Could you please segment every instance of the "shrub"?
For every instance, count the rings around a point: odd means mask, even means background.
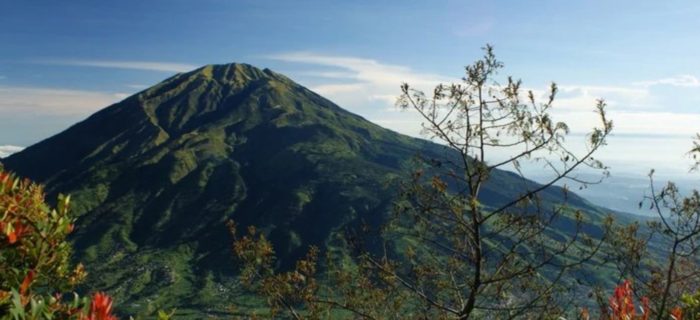
[[[67,237],[74,229],[74,220],[69,214],[70,198],[66,196],[58,196],[56,208],[52,208],[45,203],[43,187],[26,179],[21,179],[10,173],[6,172],[0,166],[0,316],[4,319],[69,319],[92,320],[116,320],[111,313],[112,299],[103,293],[96,293],[91,299],[81,298],[75,293],[69,294],[84,278],[86,274],[82,264],[73,266],[70,260],[72,249]]]

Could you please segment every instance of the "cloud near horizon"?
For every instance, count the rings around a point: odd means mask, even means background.
[[[377,60],[347,56],[339,56],[304,51],[274,54],[265,57],[269,59],[290,63],[308,65],[310,70],[298,73],[302,76],[311,78],[310,88],[354,112],[359,113],[377,123],[403,133],[417,136],[420,131],[420,120],[411,113],[395,112],[393,105],[399,93],[399,85],[405,82],[418,89],[430,93],[435,84],[459,81],[456,77],[414,71],[410,67],[383,63]],[[582,84],[560,84],[553,114],[556,120],[562,120],[568,123],[574,133],[587,133],[600,121],[594,112],[597,99],[604,98],[608,106],[609,118],[613,119],[615,126],[614,132],[621,135],[693,136],[695,130],[694,123],[700,120],[700,113],[684,112],[674,112],[674,106],[668,106],[668,100],[651,90],[653,86],[666,85],[677,87],[691,87],[700,86],[700,79],[690,75],[682,75],[674,77],[662,78],[656,80],[614,85]],[[542,101],[546,98],[546,85],[540,89],[532,89],[536,96],[541,97]]]
[[[57,60],[39,60],[31,61],[34,63],[51,65],[74,66],[89,67],[138,70],[166,72],[177,72],[175,73],[186,72],[198,68],[198,66],[190,64],[155,61],[128,61],[106,60],[99,60],[59,59]]]
[[[344,102],[346,106],[383,101],[383,106],[392,105],[399,93],[400,85],[404,82],[422,90],[428,90],[438,84],[457,80],[457,78],[452,78],[431,73],[417,72],[408,67],[404,66],[381,63],[372,59],[344,56],[327,55],[310,52],[291,52],[264,56],[268,59],[292,63],[296,63],[331,68],[335,70],[310,70],[299,73],[303,76],[322,79],[324,83],[319,85],[312,85],[311,89],[320,94],[329,96]]]
[[[694,75],[680,75],[673,77],[659,79],[655,80],[647,81],[643,81],[635,83],[635,84],[647,87],[659,85],[666,85],[678,87],[700,87],[700,79]]]
[[[20,151],[24,149],[24,147],[17,146],[11,145],[0,145],[0,158],[4,158],[12,154]]]
[[[418,89],[429,93],[436,84],[459,81],[458,77],[453,77],[417,71],[405,66],[383,63],[377,60],[354,57],[327,55],[309,52],[293,52],[266,56],[266,58],[293,64],[300,64],[308,67],[290,75],[298,76],[313,90],[346,108],[390,129],[414,136],[419,136],[421,131],[420,120],[413,112],[398,112],[394,105],[401,83],[405,82]],[[605,98],[609,105],[609,117],[615,124],[614,135],[625,136],[674,137],[689,140],[695,133],[696,125],[700,120],[700,112],[676,110],[662,94],[652,88],[661,85],[678,90],[700,86],[699,78],[689,75],[654,80],[614,85],[582,84],[561,84],[553,112],[554,120],[567,122],[575,134],[587,133],[598,124],[598,119],[593,110],[598,98]],[[0,115],[9,116],[14,113],[26,113],[40,115],[87,115],[124,98],[129,94],[60,89],[0,86]],[[101,63],[88,63],[92,66],[126,68],[151,68],[148,70],[183,70],[184,66],[154,66]],[[543,100],[546,96],[546,84],[539,89],[533,89],[534,94]],[[135,89],[143,86],[130,84],[128,88]]]
[[[54,115],[87,115],[123,99],[129,95],[126,93],[111,93],[92,91],[61,89],[33,87],[22,87],[0,86],[0,115],[10,117],[15,114]]]

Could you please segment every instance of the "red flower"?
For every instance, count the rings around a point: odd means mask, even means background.
[[[650,315],[649,299],[646,297],[641,297],[641,315],[637,317],[635,314],[634,293],[630,281],[627,280],[615,288],[614,294],[609,299],[609,308],[612,313],[609,318],[606,312],[604,319],[613,320],[648,320]],[[672,320],[682,320],[682,309],[679,307],[675,307],[670,313]]]
[[[81,320],[117,320],[116,316],[111,314],[112,304],[112,298],[106,294],[101,292],[98,292],[93,295],[89,313],[87,317],[81,317]]]
[[[675,307],[671,312],[672,319],[677,320],[682,320],[682,309],[679,307]]]
[[[633,299],[633,295],[632,286],[629,280],[625,280],[622,284],[616,287],[613,296],[609,300],[609,305],[611,309],[612,313],[612,319],[633,319],[635,315],[635,308]]]
[[[21,285],[19,289],[19,293],[23,296],[26,294],[33,280],[35,273],[33,270],[30,270],[23,280]]]
[[[642,320],[648,320],[650,315],[649,300],[647,297],[642,297],[641,300],[642,306],[642,310],[643,314],[642,316]]]
[[[24,234],[28,233],[29,228],[18,221],[13,224],[13,231],[9,232],[7,235],[9,244],[13,244],[19,240]]]

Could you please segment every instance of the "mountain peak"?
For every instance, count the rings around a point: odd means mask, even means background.
[[[115,107],[146,115],[151,123],[168,134],[178,136],[192,130],[197,130],[206,125],[226,126],[241,119],[268,121],[281,112],[293,112],[296,105],[313,103],[300,103],[312,96],[319,97],[286,77],[268,69],[261,69],[251,65],[242,63],[205,65],[189,72],[178,74],[129,98]],[[333,104],[328,102],[323,105]]]
[[[226,149],[250,132],[258,130],[267,132],[272,136],[278,136],[283,131],[306,126],[304,134],[326,133],[336,135],[340,128],[353,127],[352,132],[364,132],[377,131],[378,127],[355,115],[344,110],[333,103],[278,73],[241,63],[206,65],[191,71],[177,74],[120,102],[103,109],[65,131],[3,161],[10,166],[24,161],[28,170],[19,172],[41,182],[64,179],[64,174],[77,173],[66,169],[65,165],[72,164],[77,168],[87,163],[135,159],[146,154],[153,154],[158,159],[180,144],[216,145],[208,149],[207,155],[224,154]],[[39,154],[58,152],[63,154],[62,159],[44,164]],[[87,135],[89,139],[77,139]]]
[[[201,77],[208,80],[214,80],[223,84],[235,84],[240,85],[264,79],[273,79],[286,82],[290,80],[287,78],[266,68],[265,69],[261,69],[249,64],[241,63],[231,63],[227,64],[211,64],[203,66],[190,72],[183,74],[187,77]]]

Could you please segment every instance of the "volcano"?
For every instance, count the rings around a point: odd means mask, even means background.
[[[116,297],[118,309],[130,314],[173,307],[200,319],[204,314],[225,315],[229,304],[240,297],[225,221],[232,218],[242,225],[256,225],[273,241],[282,267],[304,254],[310,244],[329,249],[346,227],[359,222],[377,224],[390,212],[397,192],[392,180],[405,174],[414,156],[443,157],[451,151],[441,145],[399,134],[365,120],[278,73],[244,64],[206,65],[191,72],[178,74],[152,87],[107,107],[60,133],[2,160],[7,169],[46,185],[49,200],[59,193],[72,194],[73,212],[79,217],[73,240],[77,261],[84,262],[89,273],[84,290],[103,290]],[[507,171],[494,171],[482,194],[481,203],[494,205],[515,197],[522,186],[535,184]],[[600,209],[571,193],[566,202],[584,210],[595,218],[603,215]],[[563,200],[562,189],[553,187],[545,190],[542,196],[553,201]]]

